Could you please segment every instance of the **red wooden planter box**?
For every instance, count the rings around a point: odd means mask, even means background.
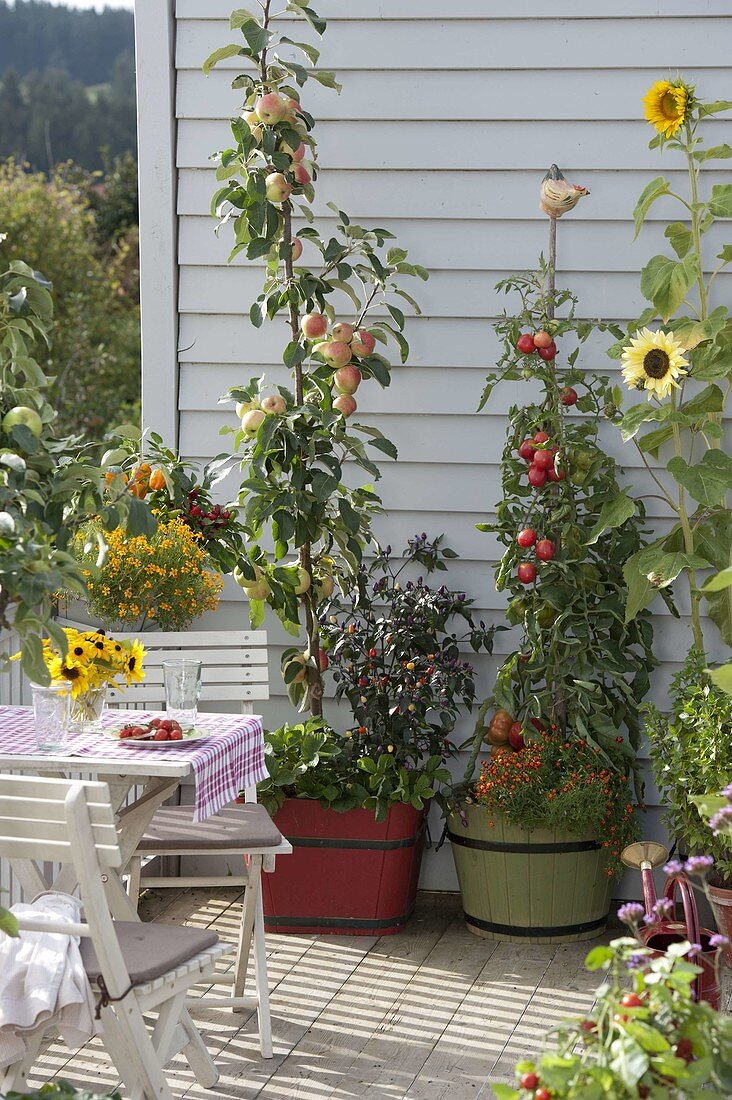
[[[286,933],[312,932],[355,935],[391,934],[402,930],[414,907],[423,849],[425,813],[407,805],[393,805],[384,821],[376,822],[372,811],[357,809],[343,813],[323,809],[316,800],[288,799],[274,817],[279,830],[293,844],[293,854],[278,859],[275,873],[263,875],[263,894],[266,929]]]

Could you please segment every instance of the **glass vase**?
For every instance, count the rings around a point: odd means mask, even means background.
[[[98,733],[102,731],[102,717],[106,701],[107,685],[89,689],[71,701],[71,727],[75,732],[90,733]]]

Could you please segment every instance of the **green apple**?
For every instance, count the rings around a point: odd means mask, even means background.
[[[41,436],[43,427],[41,418],[35,410],[25,406],[16,406],[5,414],[2,423],[3,430],[8,434],[15,425],[24,425],[30,430],[32,434],[38,438]]]

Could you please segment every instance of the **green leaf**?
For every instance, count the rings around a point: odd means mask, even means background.
[[[141,535],[148,536],[153,535],[157,528],[157,521],[148,507],[143,501],[133,497],[129,503],[129,513],[127,523],[127,533],[131,536]]]
[[[708,580],[702,588],[702,592],[718,592],[732,586],[732,566],[729,566]]]
[[[586,541],[586,545],[594,545],[603,533],[608,529],[620,527],[636,513],[636,502],[628,496],[625,490],[617,496],[603,505],[595,525],[592,529]]]
[[[602,968],[604,965],[612,960],[614,956],[613,950],[609,946],[602,945],[592,949],[585,958],[585,968],[590,971],[595,971]]]
[[[715,669],[708,669],[707,671],[710,678],[717,687],[728,695],[732,695],[732,663],[730,663]]]
[[[708,204],[709,211],[714,217],[725,218],[732,217],[732,184],[717,184],[712,187],[711,197]]]
[[[729,159],[732,155],[732,146],[726,143],[698,152],[695,159],[700,163],[710,159]]]
[[[235,43],[231,43],[214,51],[204,62],[202,67],[204,74],[208,75],[213,67],[221,61],[234,56],[242,55],[243,51],[239,45]]]
[[[0,931],[12,938],[18,937],[19,933],[17,918],[7,910],[0,906]]]
[[[623,574],[627,588],[627,597],[625,613],[625,624],[630,623],[640,612],[650,605],[656,596],[656,590],[651,584],[647,576],[638,569],[638,559],[642,550],[627,560],[623,567]]]
[[[667,468],[679,484],[683,486],[696,501],[703,505],[715,507],[724,505],[727,493],[732,486],[732,458],[720,450],[710,450],[705,453],[699,463],[692,467],[682,457],[676,456],[668,462]]]
[[[670,223],[665,230],[664,235],[669,241],[672,247],[678,256],[682,258],[687,254],[693,242],[692,229],[680,222]]]
[[[498,1083],[492,1083],[491,1086],[493,1092],[496,1100],[519,1100],[519,1093],[509,1085]]]
[[[681,412],[689,416],[696,416],[704,414],[722,412],[724,407],[724,396],[721,389],[717,385],[711,384],[681,406]]]
[[[246,9],[240,8],[233,11],[230,16],[230,29],[235,30],[239,29],[247,22],[252,21],[256,21],[255,15]]]
[[[659,419],[659,414],[660,410],[647,402],[641,402],[633,406],[624,414],[620,424],[621,436],[624,442],[634,438],[642,424],[646,422]]]
[[[701,104],[699,108],[699,113],[700,117],[704,117],[726,111],[732,109],[732,101],[717,100],[705,104]]]
[[[49,674],[43,656],[43,650],[41,638],[36,634],[29,634],[23,640],[21,663],[23,670],[32,682],[38,684],[45,684],[49,682]]]
[[[653,303],[665,322],[672,316],[684,301],[689,290],[698,277],[698,260],[695,253],[691,253],[678,262],[662,255],[653,256],[641,273],[641,290],[645,297]]]
[[[336,90],[339,94],[342,90],[342,85],[337,81],[333,72],[324,70],[317,70],[310,74],[311,78],[315,80],[323,86]]]
[[[657,457],[660,447],[672,437],[673,433],[673,429],[670,425],[666,425],[648,433],[638,440],[638,446],[641,451],[646,451]]]
[[[639,198],[633,213],[635,225],[635,239],[638,235],[648,212],[657,199],[669,192],[670,186],[668,182],[663,176],[659,176],[649,182],[641,194]]]

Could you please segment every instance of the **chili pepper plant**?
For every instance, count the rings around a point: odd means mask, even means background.
[[[244,9],[232,13],[231,26],[241,38],[213,53],[203,66],[206,72],[225,58],[240,57],[247,68],[232,83],[243,95],[242,112],[231,120],[233,144],[218,154],[218,186],[211,209],[235,240],[230,259],[240,255],[265,265],[264,288],[250,309],[250,322],[257,328],[266,320],[279,322],[287,337],[282,359],[291,376],[290,385],[270,384],[262,376],[232,388],[223,400],[234,401],[241,426],[232,431],[244,474],[239,499],[252,542],[235,575],[249,596],[252,624],[261,623],[267,603],[295,637],[305,625],[306,648],[290,647],[283,652],[283,674],[292,702],[316,716],[322,714],[323,687],[320,656],[320,610],[338,576],[347,588],[357,574],[380,502],[371,484],[380,476],[375,456],[396,457],[396,448],[376,429],[351,419],[358,408],[354,395],[364,381],[389,385],[391,365],[379,346],[391,341],[404,363],[409,351],[404,335],[404,303],[419,310],[402,281],[428,277],[424,269],[408,262],[406,250],[386,243],[394,236],[385,229],[357,226],[337,205],[327,204],[334,217],[324,235],[315,227],[312,209],[318,172],[315,121],[301,92],[309,80],[339,89],[332,73],[318,67],[320,54],[315,45],[288,37],[294,20],[322,36],[327,24],[307,5],[291,0],[281,6],[262,0],[257,18]],[[343,476],[346,461],[367,475],[369,483],[351,489]]]

